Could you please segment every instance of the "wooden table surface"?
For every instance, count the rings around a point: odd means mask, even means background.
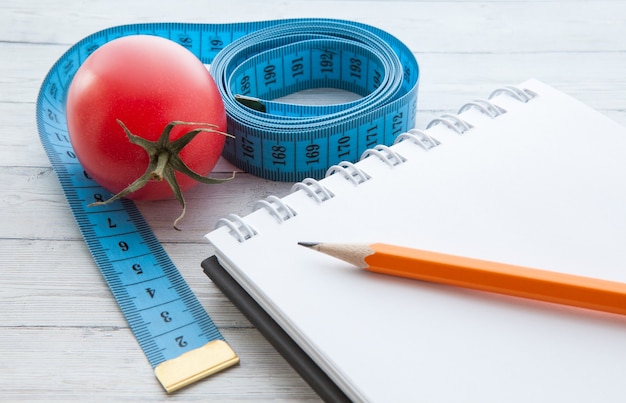
[[[35,103],[40,84],[53,63],[73,44],[96,30],[127,23],[165,21],[217,23],[298,17],[331,17],[358,21],[379,27],[397,36],[416,54],[421,70],[417,128],[424,128],[430,119],[444,113],[453,113],[466,101],[487,96],[494,88],[536,78],[571,94],[626,126],[626,1],[334,1],[239,0],[228,3],[207,0],[166,2],[118,0],[83,1],[2,0],[0,16],[0,244],[0,401],[247,401],[315,401],[319,398],[204,275],[199,263],[212,252],[203,235],[228,213],[247,214],[257,200],[272,194],[286,195],[292,184],[268,181],[243,173],[226,185],[198,187],[187,193],[189,204],[182,232],[173,231],[170,224],[180,211],[175,200],[139,203],[140,210],[208,313],[241,359],[241,364],[170,395],[164,393],[84,244],[57,179],[39,141],[35,118]],[[215,170],[227,172],[231,167],[224,161]]]

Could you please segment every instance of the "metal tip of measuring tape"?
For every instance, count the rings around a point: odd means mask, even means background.
[[[237,94],[233,96],[238,102],[245,106],[258,111],[264,113],[266,112],[266,108],[264,104],[262,103],[260,99],[246,96],[244,95]]]
[[[157,378],[167,392],[171,393],[182,388],[234,365],[239,363],[239,358],[227,343],[221,340],[216,340],[210,342],[199,348],[187,352],[173,359],[168,360],[155,367],[155,374]]]

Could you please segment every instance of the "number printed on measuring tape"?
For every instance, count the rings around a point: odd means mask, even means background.
[[[398,39],[379,29],[356,22],[325,19],[293,19],[247,23],[217,24],[155,23],[118,26],[94,33],[75,44],[55,63],[43,81],[38,97],[36,114],[41,142],[58,176],[67,199],[89,249],[144,352],[168,392],[185,385],[179,378],[196,379],[195,374],[178,374],[182,367],[169,365],[174,361],[223,338],[153,234],[133,202],[123,199],[107,205],[87,208],[88,204],[108,198],[109,193],[90,178],[78,161],[70,143],[65,118],[65,98],[73,76],[88,56],[105,43],[122,36],[145,34],[168,38],[187,48],[210,68],[223,97],[228,117],[228,132],[235,136],[226,140],[223,156],[247,172],[272,180],[299,181],[308,177],[321,178],[330,165],[346,160],[356,161],[365,150],[377,144],[391,144],[398,135],[412,128],[415,121],[419,69],[413,54]],[[362,97],[358,100],[336,105],[292,105],[272,100],[302,90],[326,87],[354,92]],[[239,361],[233,352],[228,365]],[[225,367],[224,363],[213,363],[216,369]]]

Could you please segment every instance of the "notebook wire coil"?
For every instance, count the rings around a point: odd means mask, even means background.
[[[230,233],[240,242],[244,242],[246,240],[251,238],[258,233],[239,216],[235,214],[230,214],[225,217],[218,220],[214,228],[218,228],[222,226],[226,226],[230,229]]]
[[[394,144],[396,144],[406,140],[408,140],[415,144],[419,146],[426,151],[431,149],[441,144],[441,142],[435,138],[427,134],[423,130],[417,129],[412,129],[407,132],[400,134],[396,139]]]
[[[285,203],[281,199],[274,195],[269,195],[266,199],[257,201],[257,202],[252,210],[257,210],[261,208],[265,208],[267,210],[280,222],[287,220],[296,216],[297,212],[290,206]]]
[[[460,114],[470,109],[475,108],[479,110],[483,113],[492,118],[494,118],[506,112],[504,108],[498,106],[487,100],[479,99],[467,103],[462,106],[456,114]]]
[[[334,197],[334,194],[329,190],[323,186],[322,186],[320,182],[312,178],[307,178],[302,181],[294,184],[291,189],[291,193],[301,189],[306,192],[308,196],[315,200],[319,204]]]
[[[361,160],[373,155],[377,157],[382,161],[391,167],[401,164],[407,161],[407,159],[389,147],[384,145],[378,145],[374,147],[365,151],[361,156]]]
[[[326,173],[326,177],[330,176],[334,174],[339,173],[343,175],[347,179],[355,185],[358,185],[372,178],[362,170],[358,168],[355,164],[347,161],[344,161],[339,164],[331,166]]]
[[[462,134],[470,130],[473,126],[455,115],[449,114],[445,114],[440,117],[431,120],[426,127],[427,130],[439,124],[443,124],[449,128],[453,130],[459,134]]]
[[[505,94],[509,95],[518,100],[524,103],[526,103],[536,96],[537,94],[527,89],[520,89],[514,86],[504,86],[493,91],[487,99],[491,99],[501,94]]]

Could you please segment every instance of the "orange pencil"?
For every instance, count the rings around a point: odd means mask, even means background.
[[[379,243],[371,244],[339,244],[300,242],[301,245],[348,262],[368,271],[479,290],[601,311],[626,315],[626,283],[611,281],[481,260]]]

